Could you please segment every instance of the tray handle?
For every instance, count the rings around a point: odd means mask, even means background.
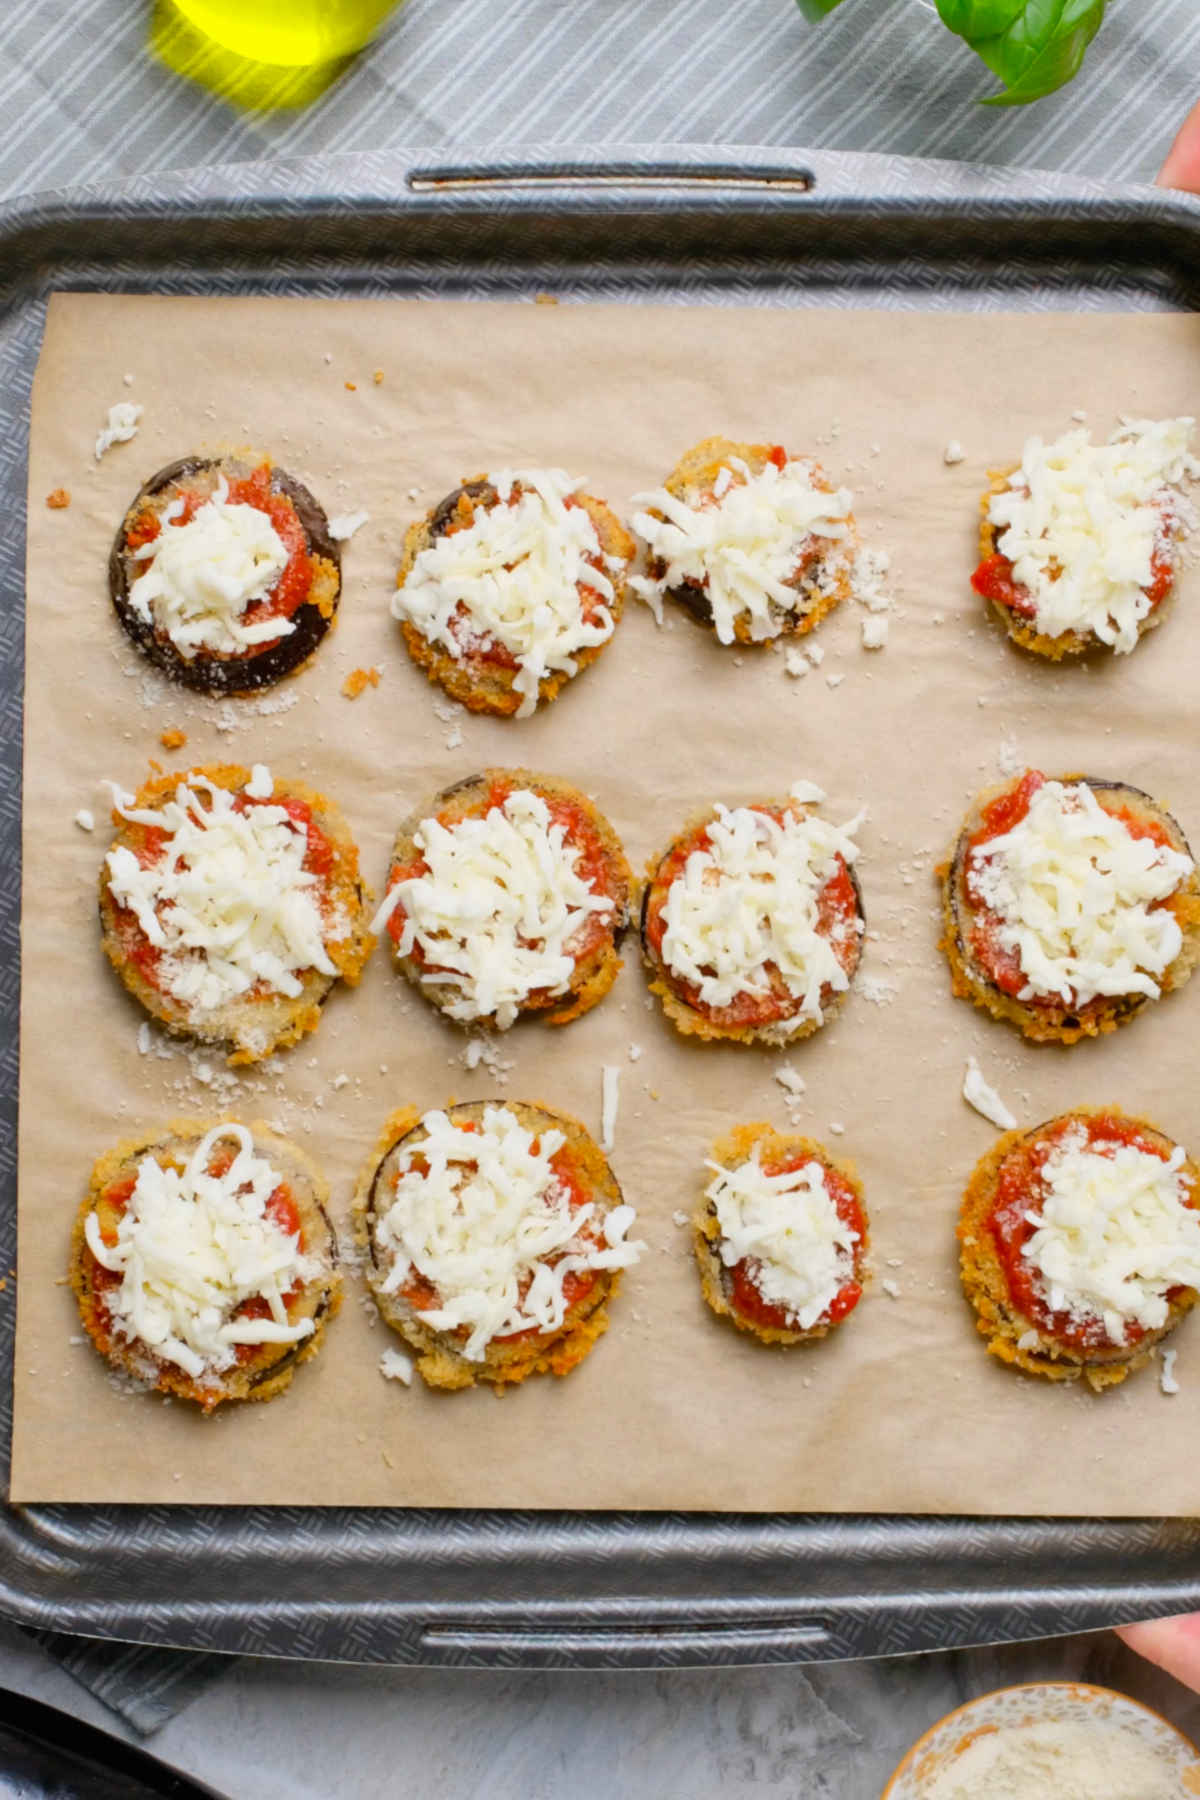
[[[692,162],[674,155],[651,155],[634,159],[615,157],[610,160],[559,160],[519,157],[494,163],[463,161],[409,169],[405,183],[413,194],[552,192],[565,189],[605,190],[613,188],[686,192],[724,188],[740,194],[765,191],[808,194],[818,186],[815,174],[807,162],[782,155],[776,160],[736,161],[706,158]]]
[[[427,1623],[420,1632],[420,1661],[515,1666],[631,1667],[709,1666],[770,1661],[804,1661],[837,1654],[827,1622],[807,1616],[763,1616],[748,1610],[686,1619],[668,1615],[646,1622],[612,1618],[566,1618],[536,1622],[496,1622],[468,1619]]]

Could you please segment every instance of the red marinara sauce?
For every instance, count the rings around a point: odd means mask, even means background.
[[[450,614],[449,629],[459,647],[464,661],[514,671],[521,666],[519,658],[503,643],[478,627],[467,604],[459,602]],[[581,580],[577,585],[581,618],[586,625],[601,624],[601,612],[612,604],[596,588]],[[451,536],[472,526],[476,510],[490,510],[488,501],[463,494],[459,499],[454,515],[440,535]],[[602,548],[584,558],[586,565],[607,579]],[[514,507],[528,489],[515,482],[507,500],[492,503]],[[564,501],[564,507],[586,509],[577,495],[571,494]]]
[[[662,951],[666,930],[665,911],[670,887],[681,877],[691,854],[710,848],[710,820],[684,836],[669,850],[653,876],[646,912],[645,934],[666,980],[687,1005],[713,1023],[728,1028],[754,1028],[786,1019],[797,1013],[799,1003],[773,965],[767,965],[771,991],[765,994],[740,994],[724,1008],[705,1004],[696,986],[678,978],[668,969]],[[839,963],[849,976],[855,970],[860,952],[858,896],[846,862],[840,855],[835,858],[835,869],[818,894],[818,933],[830,940]],[[749,809],[781,824],[796,815],[792,808],[759,805]],[[821,995],[823,1006],[831,996],[828,988]]]
[[[568,1144],[564,1145],[550,1159],[550,1165],[566,1194],[568,1206],[576,1212],[594,1198]],[[591,1293],[601,1271],[596,1270],[571,1271],[563,1279],[563,1292],[566,1305],[565,1317]],[[417,1311],[434,1309],[440,1305],[440,1295],[435,1285],[420,1273],[414,1273],[402,1289],[402,1296]],[[509,1345],[541,1335],[535,1326],[497,1335],[491,1341]],[[522,1284],[519,1297],[523,1303],[532,1279],[532,1274]],[[479,1129],[473,1121],[467,1121],[457,1128],[472,1131]],[[464,1340],[470,1334],[461,1327],[455,1335]],[[535,1137],[530,1149],[536,1154],[541,1142]],[[588,1224],[583,1234],[589,1238],[596,1237]]]
[[[997,549],[981,561],[971,577],[972,588],[982,597],[1000,604],[1022,618],[1031,619],[1036,618],[1036,603],[1028,590],[1015,580],[1013,562]],[[1175,563],[1171,548],[1169,530],[1171,517],[1166,508],[1160,507],[1164,522],[1165,538],[1157,542],[1151,558],[1151,581],[1142,591],[1147,595],[1151,611],[1164,600],[1172,588],[1175,576]]]
[[[853,1255],[853,1273],[810,1329],[838,1323],[852,1312],[862,1296],[861,1266],[866,1234],[866,1220],[859,1197],[849,1180],[827,1164],[821,1163],[824,1183],[840,1220],[858,1236]],[[786,1308],[766,1301],[759,1286],[762,1266],[758,1259],[746,1258],[726,1270],[731,1305],[738,1315],[758,1329],[798,1330],[796,1318]],[[791,1156],[765,1160],[761,1165],[765,1174],[774,1176],[797,1170],[815,1159],[810,1155],[799,1153]]]
[[[257,805],[274,805],[283,809],[296,828],[304,833],[307,843],[302,867],[323,882],[327,882],[333,873],[336,856],[333,842],[317,823],[312,808],[304,801],[296,797],[274,796],[264,799],[253,798],[243,791],[235,798],[233,810],[244,813]],[[163,952],[144,934],[135,912],[114,902],[114,916],[124,952],[148,984],[161,990],[159,971]],[[171,841],[171,834],[162,828],[136,823],[124,822],[124,829],[130,847],[143,868],[152,867],[164,859]]]
[[[288,552],[288,560],[278,579],[264,599],[252,602],[244,611],[243,622],[250,625],[272,617],[290,620],[308,598],[312,585],[313,571],[307,536],[292,501],[284,494],[271,491],[271,466],[264,462],[249,476],[228,480],[228,504],[249,505],[267,516]],[[133,552],[156,540],[162,529],[161,515],[148,502],[132,522],[125,536],[126,552]],[[183,510],[172,522],[176,527],[188,523],[212,496],[212,491],[188,486],[186,481],[175,484],[178,497],[183,499]],[[262,653],[280,640],[276,639],[234,653],[233,660]]]
[[[1002,921],[988,906],[980,890],[977,871],[980,863],[987,860],[975,854],[990,842],[1008,833],[1027,815],[1038,791],[1048,779],[1041,771],[1027,770],[1017,781],[983,808],[980,827],[971,835],[964,863],[964,884],[973,914],[969,935],[971,949],[989,979],[1004,993],[1015,997],[1025,988],[1027,979],[1017,951],[1004,945],[999,938]],[[1148,838],[1166,847],[1173,847],[1170,833],[1159,821],[1140,818],[1107,791],[1093,789],[1094,798],[1105,812],[1122,823],[1132,838]],[[1062,996],[1033,994],[1021,1003],[1056,1007],[1063,1005]],[[1171,904],[1169,898],[1154,904],[1155,908]]]
[[[1052,1311],[1039,1288],[1035,1271],[1020,1251],[1037,1229],[1025,1215],[1040,1209],[1046,1194],[1043,1172],[1046,1161],[1068,1133],[1084,1131],[1087,1149],[1110,1155],[1126,1144],[1166,1162],[1173,1148],[1133,1118],[1103,1113],[1090,1116],[1064,1115],[1033,1138],[1018,1143],[1000,1165],[996,1182],[996,1196],[987,1222],[1013,1304],[1043,1333],[1069,1348],[1083,1352],[1113,1347],[1100,1316],[1081,1322],[1064,1313]],[[1146,1334],[1145,1329],[1132,1321],[1125,1325],[1125,1346],[1136,1345]],[[1167,1290],[1167,1299],[1172,1302],[1183,1290],[1177,1286]]]
[[[593,892],[614,899],[610,912],[591,914],[572,939],[570,949],[577,965],[598,949],[610,935],[615,924],[616,900],[612,890],[610,855],[586,810],[569,797],[531,788],[545,804],[552,824],[559,824],[565,832],[565,843],[576,851],[575,871]],[[502,807],[513,792],[523,791],[520,782],[498,778],[491,780],[485,800],[464,815],[451,809],[437,815],[438,822],[450,829],[463,817],[482,817]],[[389,872],[388,893],[400,883],[429,873],[428,863],[420,856],[406,864],[395,864]],[[402,904],[396,906],[385,924],[393,943],[399,943],[408,916]],[[414,943],[409,955],[419,965],[435,971],[440,965],[427,959],[419,944]]]

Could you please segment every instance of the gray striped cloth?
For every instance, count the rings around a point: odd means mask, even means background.
[[[244,115],[153,61],[144,49],[148,8],[137,0],[5,0],[0,68],[0,196],[209,163],[404,146],[666,142],[789,145],[930,156],[1133,180],[1153,178],[1178,121],[1200,94],[1200,7],[1195,0],[1109,0],[1108,16],[1074,85],[1029,109],[990,109],[973,103],[994,85],[980,63],[942,27],[927,0],[849,0],[819,28],[805,23],[791,0],[619,0],[406,0],[372,50],[306,110]]]
[[[599,0],[580,6],[557,0],[407,0],[374,47],[306,109],[244,114],[146,54],[147,7],[134,0],[5,0],[0,91],[0,197],[157,171],[322,152],[535,143],[542,147],[632,142],[785,145],[930,156],[1126,180],[1152,179],[1178,122],[1200,93],[1200,7],[1195,0],[1115,0],[1083,74],[1070,89],[1028,110],[992,110],[974,104],[992,85],[981,65],[942,28],[927,0],[851,0],[819,29],[805,24],[791,0]],[[226,1659],[40,1634],[44,1647],[135,1730],[150,1733],[185,1705]],[[202,73],[204,53],[183,29],[167,20],[162,41],[174,65]],[[292,96],[286,76],[273,89],[281,103]]]

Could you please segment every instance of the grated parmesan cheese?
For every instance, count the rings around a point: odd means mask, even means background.
[[[122,819],[166,832],[168,838],[156,860],[144,865],[129,847],[117,844],[106,856],[110,892],[117,903],[132,910],[145,937],[161,954],[157,975],[163,987],[194,1018],[257,989],[297,998],[307,973],[338,974],[325,946],[345,934],[345,924],[323,916],[319,878],[303,868],[308,837],[281,805],[259,804],[235,812],[236,795],[195,773],[178,784],[173,797],[156,810],[137,808],[134,798],[110,783],[115,809]],[[246,792],[273,793],[269,770],[258,764]]]
[[[767,1304],[784,1308],[797,1328],[805,1331],[818,1322],[853,1274],[859,1234],[843,1222],[827,1187],[824,1167],[815,1160],[779,1174],[769,1174],[760,1166],[760,1145],[756,1145],[750,1158],[731,1170],[712,1160],[705,1163],[714,1175],[704,1194],[714,1210],[720,1232],[719,1253],[725,1268],[752,1260],[756,1285]]]
[[[1119,1724],[1099,1719],[1048,1718],[1021,1723],[1003,1723],[992,1729],[966,1730],[955,1754],[921,1785],[922,1800],[1091,1800],[1183,1800],[1185,1790],[1174,1772],[1175,1760],[1170,1751]]]
[[[95,826],[95,820],[94,815],[90,809],[80,808],[74,816],[74,823],[81,831],[92,832]]]
[[[719,642],[733,643],[735,622],[747,622],[751,639],[757,643],[781,635],[802,597],[792,585],[811,539],[823,540],[827,553],[820,579],[834,582],[849,569],[848,547],[853,543],[852,496],[846,488],[831,492],[817,484],[817,467],[807,459],[789,460],[782,469],[770,462],[756,475],[739,457],[729,457],[729,479],[722,484],[723,467],[709,496],[699,496],[693,505],[663,488],[634,496],[634,504],[655,510],[635,513],[632,523],[653,558],[666,565],[661,578],[634,577],[631,584],[661,618],[661,600],[671,588],[686,583],[704,587]]]
[[[312,1334],[312,1319],[289,1322],[283,1295],[320,1274],[322,1262],[301,1252],[299,1236],[285,1231],[266,1209],[283,1178],[266,1157],[257,1154],[251,1133],[239,1124],[215,1126],[199,1141],[183,1169],[163,1168],[150,1153],[139,1161],[134,1189],[120,1216],[113,1244],[105,1241],[94,1209],[85,1219],[86,1245],[101,1268],[121,1276],[120,1285],[106,1290],[105,1299],[117,1337],[145,1345],[158,1359],[175,1364],[193,1379],[222,1372],[235,1365],[237,1345],[292,1344]],[[208,1169],[216,1145],[233,1140],[237,1152],[224,1174],[214,1175]],[[268,1318],[235,1318],[238,1307],[254,1297],[267,1300]]]
[[[782,824],[757,809],[718,806],[703,849],[694,850],[668,890],[664,907],[663,959],[673,975],[695,987],[704,1006],[726,1007],[741,995],[769,993],[772,969],[778,972],[797,1007],[780,1025],[785,1037],[807,1021],[822,1019],[822,993],[846,991],[850,980],[837,956],[834,938],[819,927],[820,890],[836,872],[839,858],[849,866],[859,855],[852,834],[865,815],[861,813],[839,829],[814,814],[788,812]],[[796,783],[790,792],[798,805],[821,801],[825,795],[810,783]]]
[[[378,932],[397,910],[404,916],[396,951],[404,958],[419,950],[426,966],[419,977],[424,984],[456,988],[459,995],[443,1008],[449,1016],[463,1023],[486,1017],[505,1030],[515,1022],[523,1002],[536,991],[559,996],[567,991],[576,968],[573,948],[593,917],[610,918],[615,904],[610,896],[598,893],[577,871],[580,851],[567,840],[566,827],[553,820],[543,797],[519,788],[481,817],[469,817],[445,826],[435,818],[424,819],[413,836],[427,871],[394,883],[371,925]]]
[[[1133,421],[1117,430],[1106,444],[1093,445],[1088,430],[1076,428],[1049,445],[1039,438],[1029,440],[1005,490],[990,497],[987,517],[998,528],[997,549],[1013,564],[1013,578],[1032,600],[1036,630],[1053,637],[1068,631],[1090,633],[1122,654],[1135,649],[1139,625],[1152,609],[1146,589],[1154,582],[1154,555],[1169,553],[1182,520],[1180,488],[1185,479],[1200,476],[1200,464],[1190,453],[1194,419],[1178,418],[1160,421]]]
[[[229,656],[292,635],[294,621],[277,615],[246,623],[245,614],[250,605],[267,598],[288,564],[290,553],[267,514],[253,505],[229,501],[229,485],[222,472],[212,495],[183,525],[175,522],[186,508],[183,498],[172,499],[164,510],[158,535],[131,553],[133,560],[148,565],[129,587],[130,609],[145,623],[165,632],[180,655],[190,661],[200,650]]]
[[[1177,1395],[1182,1389],[1174,1373],[1178,1352],[1175,1348],[1162,1351],[1160,1375],[1160,1389],[1163,1394],[1169,1396]]]
[[[967,860],[968,885],[998,920],[998,945],[1017,954],[1027,982],[1017,998],[1055,997],[1068,1006],[1082,1006],[1099,996],[1160,995],[1159,979],[1181,951],[1183,934],[1173,912],[1162,904],[1195,870],[1190,856],[1146,837],[1135,837],[1121,820],[1104,809],[1088,784],[1047,781],[1035,792],[1027,814],[1010,831],[974,847]]]
[[[376,1226],[376,1243],[386,1265],[381,1292],[396,1295],[418,1276],[435,1288],[436,1304],[415,1309],[417,1317],[436,1331],[466,1333],[459,1350],[468,1360],[481,1361],[492,1339],[525,1330],[550,1333],[561,1329],[570,1303],[564,1286],[568,1276],[627,1268],[638,1261],[644,1245],[627,1237],[636,1217],[632,1206],[619,1205],[604,1213],[594,1200],[574,1207],[552,1161],[567,1141],[557,1129],[529,1130],[510,1108],[488,1105],[478,1130],[459,1125],[443,1110],[422,1117],[420,1142],[399,1152],[394,1179],[394,1199]]]
[[[499,504],[477,508],[471,526],[444,535],[420,551],[390,605],[393,617],[412,624],[423,636],[460,660],[472,650],[499,643],[518,661],[514,690],[522,697],[517,717],[529,717],[537,707],[540,682],[551,672],[576,673],[578,651],[606,643],[613,633],[614,583],[605,571],[602,545],[589,512],[580,504],[569,504],[581,486],[560,470],[502,471],[489,478],[499,497]],[[591,589],[601,600],[590,623],[583,615],[580,587]]]
[[[1075,1127],[1056,1145],[1042,1166],[1043,1200],[1025,1216],[1036,1229],[1020,1250],[1033,1269],[1049,1308],[1082,1323],[1100,1322],[1111,1344],[1125,1345],[1127,1325],[1136,1324],[1146,1331],[1160,1330],[1168,1321],[1171,1288],[1200,1286],[1200,1215],[1189,1206],[1193,1182],[1184,1169],[1186,1152],[1176,1145],[1167,1160],[1131,1144],[1092,1148],[1082,1127]]]

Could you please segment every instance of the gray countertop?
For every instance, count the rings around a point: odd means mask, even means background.
[[[948,38],[923,0],[852,0],[819,31],[805,25],[789,0],[595,0],[585,7],[544,0],[409,0],[377,46],[306,111],[241,115],[144,54],[149,8],[129,0],[7,0],[0,60],[0,196],[205,163],[404,145],[650,141],[788,144],[946,157],[1123,179],[1152,179],[1179,120],[1200,91],[1200,9],[1193,0],[1114,0],[1083,77],[1069,90],[1030,110],[995,111],[972,104],[988,83],[977,62]],[[757,1794],[873,1800],[908,1743],[947,1708],[994,1685],[1040,1677],[1085,1678],[1113,1684],[1158,1707],[1187,1732],[1200,1735],[1200,1701],[1102,1635],[1015,1647],[844,1665],[633,1675],[379,1670],[245,1660],[234,1664],[153,1739],[155,1751],[241,1800],[376,1796],[416,1787],[431,1799],[538,1800],[570,1790],[582,1800],[615,1792],[628,1800],[703,1800]],[[116,1730],[113,1717],[16,1630],[0,1625],[0,1681]]]
[[[645,1674],[385,1670],[241,1660],[150,1741],[154,1752],[238,1800],[373,1800],[414,1791],[432,1800],[604,1800],[783,1800],[878,1800],[884,1782],[910,1743],[931,1723],[965,1699],[1008,1683],[1039,1679],[1084,1679],[1116,1687],[1157,1709],[1192,1737],[1200,1735],[1200,1699],[1130,1654],[1108,1633],[1020,1646],[855,1663]],[[16,1632],[0,1626],[0,1681],[115,1731],[112,1716]]]

